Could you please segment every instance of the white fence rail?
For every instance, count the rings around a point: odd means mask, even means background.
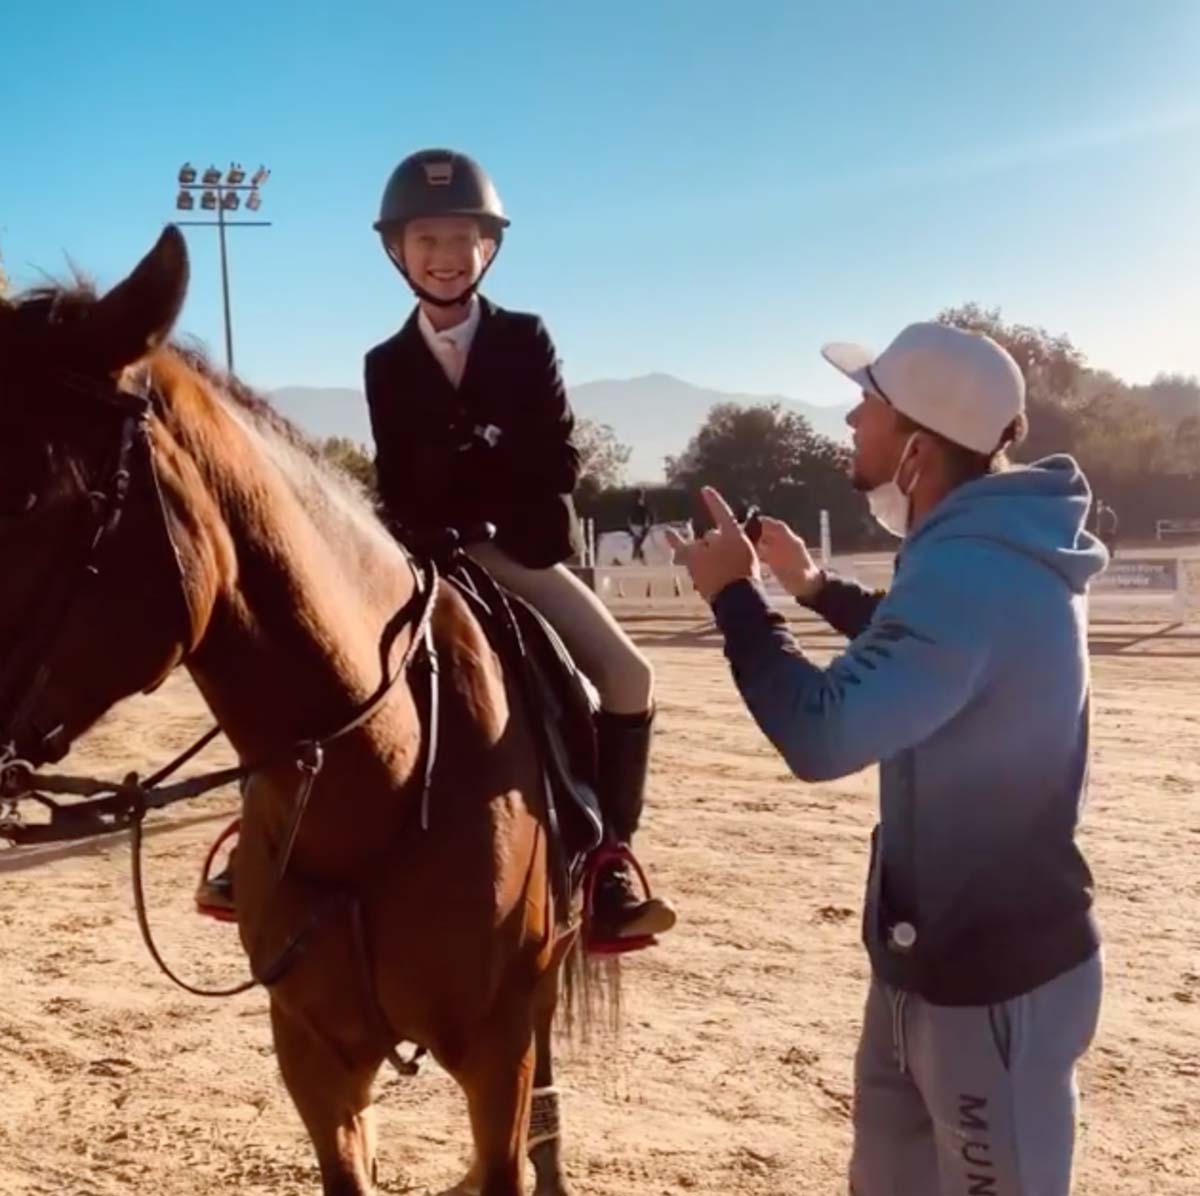
[[[1182,615],[1189,608],[1188,560],[1172,557],[1123,557],[1119,557],[1091,584],[1091,605],[1096,613],[1156,606]],[[575,572],[604,602],[635,601],[655,603],[698,600],[687,570],[679,566],[576,567]],[[891,560],[883,556],[833,559],[831,568],[872,588],[887,588],[892,578]],[[767,576],[767,591],[776,599],[787,599],[785,592]]]
[[[1184,537],[1200,539],[1200,519],[1159,519],[1155,523],[1156,539],[1160,542],[1173,537]]]

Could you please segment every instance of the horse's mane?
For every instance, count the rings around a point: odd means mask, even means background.
[[[170,362],[168,369],[185,374],[211,392],[218,403],[223,401],[235,416],[239,415],[259,435],[271,461],[287,476],[304,507],[323,524],[330,514],[339,511],[372,536],[378,535],[392,548],[392,540],[379,521],[375,505],[363,485],[323,453],[318,442],[281,413],[266,398],[232,374],[215,365],[200,346],[173,341],[148,360],[153,376],[157,363]],[[345,548],[335,524],[330,538],[336,550]]]
[[[318,443],[272,405],[268,399],[236,376],[215,365],[204,349],[197,343],[174,340],[166,347],[168,351],[221,395],[229,399],[240,409],[246,413],[257,427],[273,434],[315,461],[324,462]]]

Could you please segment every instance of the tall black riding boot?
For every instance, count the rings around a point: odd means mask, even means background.
[[[629,847],[637,829],[643,806],[654,717],[653,710],[637,715],[620,715],[601,710],[597,718],[597,794],[609,840]],[[627,860],[611,863],[597,880],[593,912],[593,934],[599,938],[620,938],[661,934],[672,929],[677,915],[670,902],[658,897],[647,898],[641,891],[636,875]]]

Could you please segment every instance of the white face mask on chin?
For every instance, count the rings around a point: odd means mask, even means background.
[[[915,474],[906,490],[900,486],[898,479],[916,435],[912,433],[906,442],[895,472],[890,480],[874,488],[866,494],[871,515],[884,530],[901,539],[906,536],[911,518],[911,494],[920,477],[920,470]]]

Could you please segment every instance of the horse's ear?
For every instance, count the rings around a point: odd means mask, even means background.
[[[115,372],[138,361],[165,341],[176,321],[186,296],[189,274],[188,254],[184,237],[176,226],[168,225],[154,246],[128,277],[96,302],[88,318],[77,326],[87,344],[80,346],[90,361],[108,372]]]

